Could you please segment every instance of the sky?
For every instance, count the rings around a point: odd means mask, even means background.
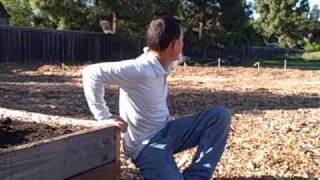
[[[310,12],[312,8],[315,4],[317,4],[319,8],[320,6],[320,0],[309,0]],[[254,14],[254,15],[255,20],[258,16],[257,14]],[[255,0],[246,0],[249,2],[253,2]]]
[[[320,7],[320,1],[318,0],[309,0],[310,8],[314,7],[313,6],[313,5],[318,4],[318,7]]]

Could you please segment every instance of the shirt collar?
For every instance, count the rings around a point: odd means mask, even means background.
[[[144,55],[146,59],[150,62],[152,66],[155,71],[156,75],[159,76],[167,75],[171,73],[171,68],[172,70],[171,66],[167,68],[169,69],[167,70],[165,70],[161,64],[158,58],[154,55],[150,53],[145,53],[142,55]]]

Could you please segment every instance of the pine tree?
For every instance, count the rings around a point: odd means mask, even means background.
[[[1,1],[8,12],[11,16],[10,23],[12,26],[33,26],[33,21],[34,15],[28,2],[28,0],[18,0],[20,1],[14,0],[1,0]]]
[[[248,44],[248,35],[246,32],[250,28],[249,25],[249,19],[250,13],[247,9],[247,5],[246,1],[242,0],[219,0],[220,6],[220,14],[219,12],[220,17],[219,19],[224,31],[224,45],[232,47],[237,46],[241,46],[247,44]]]
[[[297,45],[298,41],[301,40],[306,33],[306,25],[309,8],[308,0],[267,0],[269,1],[261,0],[255,0],[257,12],[260,16],[259,20],[259,24],[265,36],[269,39],[277,39],[279,43],[283,46],[293,47]]]
[[[319,5],[314,5],[310,13],[310,15],[308,23],[308,37],[311,42],[320,42],[320,10],[318,6]]]
[[[317,4],[315,5],[314,5],[310,13],[310,15],[309,22],[313,23],[314,22],[316,23],[320,21],[320,10]]]
[[[85,0],[72,1],[68,0],[54,1],[56,0],[45,0],[47,1],[39,0],[29,0],[32,9],[35,13],[37,18],[36,25],[64,30],[91,30],[96,29],[95,24],[89,18],[90,10],[87,6],[87,1]]]
[[[221,26],[217,23],[217,19],[219,10],[219,6],[218,2],[214,1],[204,0],[197,0],[191,1],[185,0],[181,2],[180,7],[181,5],[180,11],[180,15],[186,24],[192,31],[197,32],[198,36],[198,40],[201,41],[207,38],[210,33],[208,32],[213,31],[215,30],[213,29],[219,29]]]

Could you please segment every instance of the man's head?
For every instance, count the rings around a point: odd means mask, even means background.
[[[169,16],[165,16],[158,19],[154,20],[151,22],[147,31],[146,37],[147,41],[147,45],[150,49],[151,50],[161,53],[165,53],[173,60],[177,59],[180,53],[181,54],[182,53],[183,43],[183,32],[180,23],[177,19],[174,18]]]

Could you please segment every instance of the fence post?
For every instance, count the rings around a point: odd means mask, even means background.
[[[287,60],[285,58],[284,63],[284,70],[288,69],[287,68]]]

